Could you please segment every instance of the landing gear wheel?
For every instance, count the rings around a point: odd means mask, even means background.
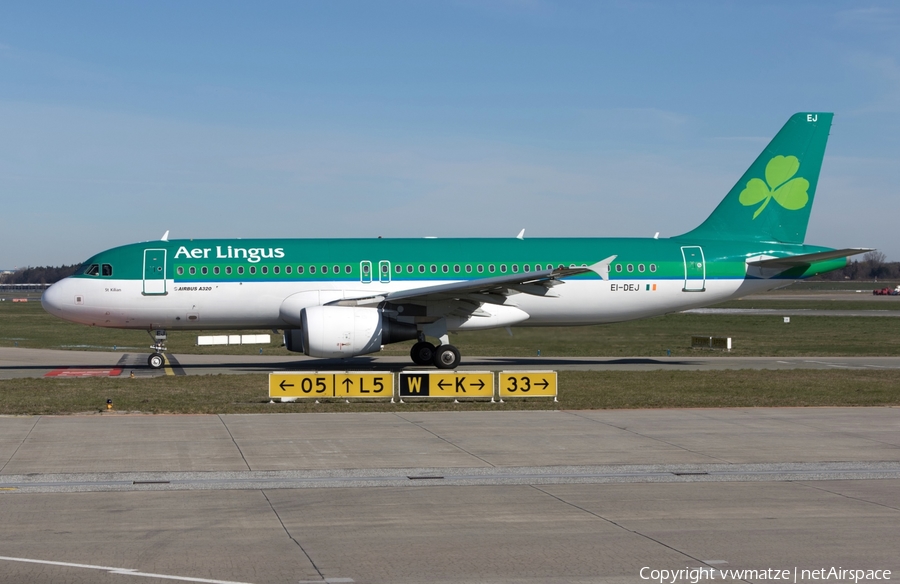
[[[434,365],[440,369],[453,369],[457,367],[461,360],[460,352],[453,345],[441,345],[435,350],[434,357]]]
[[[431,365],[433,362],[435,350],[435,346],[429,342],[421,341],[413,345],[410,352],[410,356],[413,362],[418,365]]]
[[[148,366],[154,369],[159,369],[163,367],[165,363],[165,357],[160,353],[157,352],[150,355],[148,359]]]

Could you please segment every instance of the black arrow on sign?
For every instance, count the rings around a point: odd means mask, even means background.
[[[443,390],[445,386],[445,382],[447,386],[449,386],[453,384],[447,383],[443,380],[440,380],[437,385],[442,390]]]
[[[485,384],[483,380],[479,380],[478,383],[478,388],[479,390],[483,389],[483,388]],[[473,382],[473,386],[475,385]]]
[[[346,378],[341,382],[345,385],[345,391],[349,391],[349,387],[353,385],[353,381],[350,377]]]
[[[286,383],[287,379],[284,379],[280,382],[279,387],[283,390],[281,391],[286,391],[286,387],[292,387],[295,385]]]
[[[536,382],[533,385],[540,386],[544,389],[548,388],[549,382],[545,380],[542,380],[540,383]]]

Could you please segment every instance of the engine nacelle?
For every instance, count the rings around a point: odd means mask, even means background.
[[[309,356],[325,358],[350,357],[379,351],[382,345],[418,338],[415,325],[395,321],[388,318],[378,308],[370,308],[339,306],[311,306],[303,309],[301,313],[302,329],[285,331],[285,345],[288,350],[302,352]]]

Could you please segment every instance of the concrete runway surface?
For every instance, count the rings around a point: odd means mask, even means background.
[[[892,580],[900,575],[900,408],[779,408],[594,411],[428,412],[181,416],[136,416],[116,414],[49,417],[0,417],[0,582],[275,582],[552,582],[648,582],[649,570],[713,569],[716,581],[762,581],[759,571],[831,569],[892,570]]]

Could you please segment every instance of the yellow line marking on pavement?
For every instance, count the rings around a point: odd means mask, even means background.
[[[164,355],[163,354],[164,362],[165,362],[164,369],[166,375],[170,375],[173,376],[175,375],[173,370],[170,365],[169,359]]]

